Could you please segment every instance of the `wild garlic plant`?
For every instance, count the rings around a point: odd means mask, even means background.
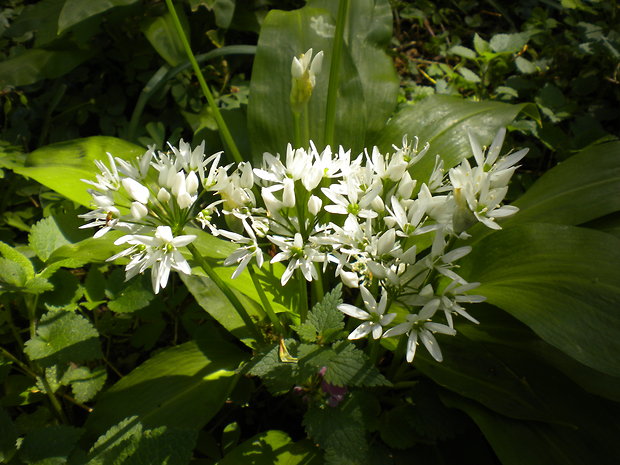
[[[460,304],[480,302],[484,297],[469,294],[479,283],[467,283],[458,273],[458,260],[471,251],[469,246],[455,247],[455,239],[467,237],[466,229],[477,222],[499,230],[496,220],[517,212],[516,206],[502,206],[509,180],[527,149],[500,158],[505,129],[499,132],[486,154],[473,135],[469,135],[476,166],[466,160],[446,173],[440,155],[435,156],[434,169],[428,179],[417,179],[417,163],[431,155],[429,143],[421,146],[416,138],[410,141],[407,137],[390,153],[382,153],[375,147],[353,156],[348,149],[325,147],[320,151],[312,142],[307,148],[295,148],[289,144],[284,157],[265,152],[261,168],[253,168],[248,162],[220,166],[221,152],[206,157],[203,144],[192,150],[185,141],[165,152],[150,149],[132,163],[109,155],[108,166],[99,161],[100,172],[91,192],[96,210],[81,216],[91,222],[82,227],[97,227],[96,238],[113,229],[125,232],[114,244],[129,246],[109,259],[130,258],[125,270],[128,279],[151,268],[154,293],[166,286],[171,270],[191,274],[191,269],[181,250],[197,238],[184,232],[187,225],[199,225],[215,236],[222,236],[240,246],[223,263],[234,266],[233,278],[251,266],[262,267],[266,261],[285,264],[280,283],[285,287],[296,274],[305,292],[307,280],[320,287],[333,276],[349,288],[358,288],[363,305],[341,304],[339,310],[362,323],[348,335],[349,339],[407,336],[406,359],[411,362],[420,341],[438,362],[443,357],[433,333],[455,335],[454,316],[460,316],[478,323]]]

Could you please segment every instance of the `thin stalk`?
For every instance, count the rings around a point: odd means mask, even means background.
[[[408,337],[404,336],[405,337],[400,337],[396,348],[393,353],[393,357],[388,370],[388,378],[393,379],[398,369],[405,361],[405,356],[406,348]]]
[[[54,410],[61,421],[66,424],[69,422],[65,414],[59,401],[48,382],[44,371],[42,375],[39,378],[41,381],[51,403]]]
[[[334,140],[336,113],[336,108],[339,80],[339,74],[344,37],[344,31],[348,14],[349,4],[349,0],[340,0],[337,18],[330,70],[327,99],[325,127],[325,145],[334,146]]]
[[[224,142],[232,154],[233,158],[237,163],[241,163],[243,159],[236,145],[207,84],[189,44],[173,4],[172,0],[166,0],[166,4],[173,20],[177,34],[182,42],[188,58],[191,63],[200,85],[215,119]]]
[[[310,136],[310,132],[308,104],[306,103],[302,111],[301,116],[301,139],[302,143],[299,147],[305,148],[309,147]]]
[[[254,335],[258,343],[264,342],[264,338],[255,323],[247,312],[242,304],[234,293],[221,279],[207,262],[200,254],[194,244],[188,244],[187,247],[194,259],[201,267],[209,277],[223,293],[233,306],[248,328]]]
[[[284,335],[284,328],[267,297],[262,287],[254,270],[254,266],[250,264],[247,268],[250,274],[253,283],[255,288],[256,289],[264,309],[266,313],[273,325],[278,335]]]
[[[323,271],[318,263],[313,264],[317,270],[318,278],[312,281],[313,288],[314,292],[314,299],[312,304],[315,304],[322,300],[325,294],[323,284]]]
[[[300,113],[293,112],[294,126],[294,141],[295,147],[293,148],[301,148],[302,146],[301,126],[300,117]]]
[[[5,357],[9,359],[19,367],[23,372],[36,379],[39,376],[31,370],[28,366],[3,347],[0,347],[0,351]]]
[[[301,269],[297,269],[297,277],[299,281],[299,286],[300,308],[300,321],[302,324],[307,320],[308,307],[307,284],[306,280],[301,271]]]
[[[6,308],[7,322],[12,333],[14,337],[20,348],[23,352],[24,343],[23,340],[19,331],[16,327],[13,322],[12,313],[10,306],[7,305]]]

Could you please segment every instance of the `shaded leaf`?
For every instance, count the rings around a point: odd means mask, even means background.
[[[65,463],[84,431],[70,426],[60,425],[35,430],[27,434],[20,447],[19,456],[26,464],[53,465],[60,465]]]
[[[75,398],[80,402],[86,402],[91,400],[103,387],[107,378],[107,373],[104,367],[98,367],[92,370],[85,366],[71,368],[65,373],[62,379],[62,384],[70,384]]]
[[[235,465],[239,464],[250,465],[318,465],[323,463],[318,450],[307,440],[295,442],[285,432],[274,430],[269,431],[258,434],[236,447],[217,462],[217,465]]]
[[[42,316],[37,329],[35,337],[26,342],[24,351],[30,359],[35,360],[44,367],[65,364],[69,362],[78,362],[92,360],[102,356],[100,344],[97,331],[86,318],[70,311],[51,311]]]
[[[93,16],[97,15],[117,6],[131,5],[139,0],[90,0],[86,2],[79,0],[65,0],[64,4],[60,13],[58,20],[58,33],[60,34],[65,30]]]
[[[620,376],[620,362],[616,356],[620,349],[620,314],[616,311],[620,305],[620,242],[618,238],[598,231],[561,225],[532,223],[508,228],[490,235],[479,241],[473,251],[460,261],[462,276],[469,281],[483,283],[475,292],[486,296],[489,302],[505,310],[527,325],[544,340],[586,365],[613,376]]]
[[[29,236],[29,245],[43,262],[46,262],[52,253],[61,246],[69,244],[70,242],[62,233],[55,220],[53,217],[46,217],[34,224],[31,229]]]

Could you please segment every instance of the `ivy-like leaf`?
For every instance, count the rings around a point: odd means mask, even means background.
[[[102,356],[100,344],[97,331],[86,318],[69,311],[50,311],[41,318],[35,337],[26,342],[24,350],[31,360],[37,360],[43,367],[49,367],[58,364],[64,364],[70,362],[81,362],[95,359]]]

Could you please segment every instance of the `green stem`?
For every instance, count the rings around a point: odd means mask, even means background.
[[[226,285],[202,256],[194,244],[188,244],[187,248],[190,252],[195,260],[231,303],[248,328],[253,334],[259,344],[264,342],[264,337],[254,322],[230,287]]]
[[[54,392],[53,393],[51,387],[46,377],[45,370],[43,370],[43,374],[38,378],[40,379],[53,407],[56,413],[59,418],[64,424],[68,424],[68,420],[60,403]]]
[[[344,31],[348,14],[349,0],[340,0],[337,18],[330,70],[326,109],[325,132],[325,145],[334,146],[334,140],[336,113],[336,108],[339,80],[339,73],[344,37]]]
[[[233,158],[237,163],[241,163],[243,159],[237,147],[225,122],[210,90],[206,82],[186,37],[179,19],[173,4],[172,0],[166,0],[166,4],[173,20],[177,34],[182,42],[188,58],[191,63],[200,85],[215,119],[225,144],[232,154]]]
[[[255,288],[256,289],[264,309],[273,325],[277,333],[282,336],[284,335],[284,328],[281,323],[271,304],[267,298],[262,286],[259,281],[255,271],[254,270],[254,266],[250,264],[247,268],[249,272]]]
[[[300,123],[300,113],[293,112],[294,126],[294,141],[295,147],[293,148],[301,148],[302,146],[301,126]]]
[[[31,370],[26,364],[21,361],[8,351],[2,347],[0,347],[0,352],[7,358],[16,364],[22,371],[30,376],[35,379],[39,376]]]
[[[300,321],[303,325],[307,318],[308,308],[307,283],[307,282],[301,270],[302,269],[297,269],[297,277],[299,281],[299,286],[300,308]]]
[[[308,104],[306,103],[302,111],[301,116],[301,140],[302,142],[300,146],[302,148],[308,148],[310,139],[309,118]]]
[[[313,305],[321,301],[324,296],[323,277],[323,272],[319,263],[315,263],[314,267],[315,266],[317,270],[318,278],[312,282],[314,293],[314,298],[312,303]]]

